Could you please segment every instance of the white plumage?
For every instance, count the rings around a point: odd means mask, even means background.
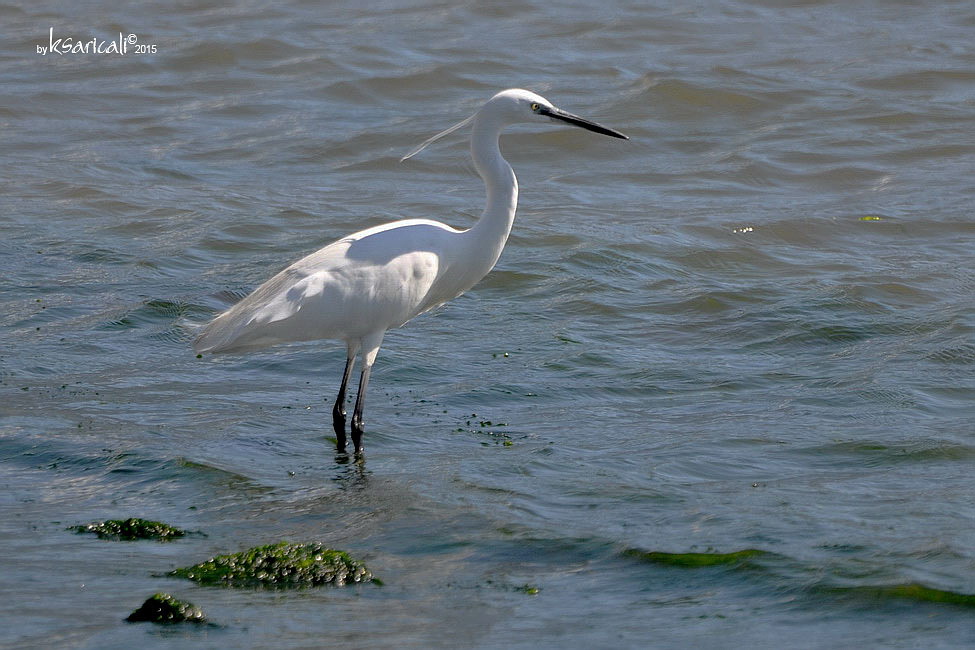
[[[518,188],[513,171],[501,155],[498,144],[501,129],[512,123],[544,119],[558,120],[604,134],[626,139],[622,134],[556,108],[539,95],[517,88],[496,94],[472,117],[428,140],[402,159],[413,156],[429,143],[473,121],[472,154],[476,168],[487,186],[487,204],[481,217],[469,230],[458,230],[433,220],[409,219],[373,227],[345,237],[293,263],[207,325],[194,343],[197,352],[244,352],[286,342],[331,339],[345,340],[348,356],[342,383],[333,411],[333,423],[341,450],[345,447],[345,395],[357,353],[362,352],[363,366],[351,428],[355,449],[361,452],[362,410],[370,372],[386,330],[400,326],[416,316],[454,298],[470,288],[493,268],[506,242],[516,212]]]

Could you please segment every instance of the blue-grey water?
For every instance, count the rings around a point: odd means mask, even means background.
[[[308,2],[108,3],[0,3],[0,644],[12,647],[443,647],[952,648],[974,644],[975,544],[975,5],[969,2],[715,0],[708,2]],[[194,357],[192,331],[287,263],[347,233],[397,218],[430,217],[466,228],[480,212],[484,194],[460,132],[402,164],[397,159],[420,141],[467,116],[497,90],[515,86],[533,89],[563,107],[629,134],[628,143],[553,125],[515,126],[502,143],[522,185],[519,216],[498,268],[470,293],[388,335],[372,377],[363,463],[337,457],[329,415],[345,355],[337,342],[292,345],[244,356]],[[208,588],[158,575],[211,556],[284,539],[325,542],[363,559],[385,585],[270,592]],[[105,541],[65,531],[71,525],[136,515],[206,533],[171,543]],[[215,626],[191,628],[125,624],[124,617],[157,590],[201,606]],[[697,568],[654,562],[646,553],[730,553],[750,549],[765,552],[746,561]],[[136,35],[126,54],[40,53],[54,39],[116,39]]]

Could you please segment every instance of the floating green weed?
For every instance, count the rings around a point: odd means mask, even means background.
[[[492,430],[499,427],[507,427],[509,424],[502,422],[495,422],[488,420],[477,420],[477,413],[471,415],[465,421],[466,427],[457,427],[454,432],[461,433],[467,433],[486,438],[479,443],[483,446],[498,445],[506,447],[514,446],[511,434],[502,431]]]
[[[900,599],[927,602],[943,603],[968,607],[975,607],[975,594],[967,594],[937,589],[914,583],[907,584],[884,586],[841,587],[829,589],[832,591],[851,594],[879,599]]]
[[[655,563],[692,568],[743,563],[752,558],[770,555],[765,551],[754,549],[748,549],[727,553],[683,553],[649,552],[636,549],[629,549],[624,551],[624,555]]]

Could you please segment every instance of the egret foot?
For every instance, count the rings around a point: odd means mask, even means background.
[[[355,453],[362,453],[363,449],[362,443],[363,427],[361,415],[354,412],[351,425],[351,435]]]

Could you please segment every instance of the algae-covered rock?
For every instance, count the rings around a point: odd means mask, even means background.
[[[191,579],[206,585],[220,585],[238,587],[290,588],[328,584],[343,585],[370,581],[377,584],[381,584],[362,563],[352,558],[345,552],[327,548],[319,543],[300,544],[285,542],[257,547],[233,554],[216,556],[200,564],[174,570],[168,575]]]
[[[753,558],[771,555],[770,553],[756,549],[744,549],[739,551],[726,553],[701,552],[683,553],[651,552],[634,549],[624,550],[624,555],[655,563],[686,567],[700,567],[722,565],[742,564]]]
[[[149,598],[136,610],[129,615],[125,620],[129,622],[149,622],[165,624],[170,624],[186,622],[199,623],[205,622],[206,618],[200,609],[189,603],[181,601],[166,593],[157,593]]]
[[[145,520],[137,518],[131,518],[124,520],[110,520],[83,525],[73,526],[68,529],[80,533],[93,533],[102,539],[125,540],[139,540],[144,539],[167,540],[184,536],[186,532],[182,530],[161,522]]]

